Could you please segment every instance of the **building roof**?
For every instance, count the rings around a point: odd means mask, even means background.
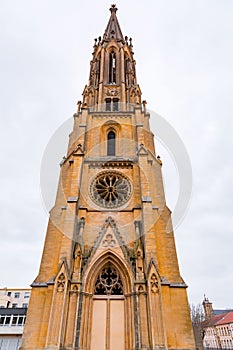
[[[225,314],[231,312],[229,311],[233,311],[233,309],[228,309],[224,310],[220,309],[215,309],[213,310],[214,314],[214,315]]]
[[[223,314],[219,314],[221,315],[215,315],[211,317],[212,318],[206,320],[202,323],[204,323],[204,328],[209,327],[215,326],[222,318],[223,316]]]
[[[227,314],[223,314],[223,316],[217,323],[217,325],[221,325],[231,323],[233,323],[233,311],[229,312]]]
[[[204,322],[204,328],[210,327],[227,324],[229,323],[233,323],[233,311],[228,311],[230,312],[224,312],[220,314],[212,316],[211,318],[205,321]]]

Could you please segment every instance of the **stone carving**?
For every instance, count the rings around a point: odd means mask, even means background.
[[[57,287],[57,292],[64,292],[65,284],[66,282],[64,273],[61,273],[59,277],[58,276]]]
[[[77,112],[80,112],[81,110],[82,101],[78,101],[77,104],[78,108],[77,106]]]
[[[150,280],[151,292],[154,293],[158,293],[159,291],[159,283],[157,278],[155,274],[156,273],[153,273]]]
[[[86,218],[82,217],[79,222],[79,235],[82,239],[84,232],[85,223],[85,219]]]
[[[140,221],[134,221],[135,229],[135,238],[137,239],[141,236],[140,231]]]
[[[96,162],[94,161],[89,164],[89,168],[97,168],[114,169],[124,169],[122,168],[128,169],[132,169],[133,167],[133,162],[129,161],[116,161],[100,162]]]
[[[83,105],[82,103],[83,108],[87,107],[88,93],[86,86],[83,93]]]
[[[116,241],[117,240],[113,239],[113,235],[111,234],[107,234],[104,240],[103,239],[103,244],[102,242],[103,247],[114,247],[116,245]]]
[[[99,76],[99,60],[95,59],[97,60],[95,60],[91,62],[90,79],[90,85],[96,86],[98,84]]]
[[[140,249],[137,251],[136,262],[136,266],[137,272],[143,272],[143,262],[142,251]]]
[[[144,289],[142,285],[141,284],[138,288],[138,292],[140,293],[144,292]]]
[[[77,292],[79,289],[77,285],[74,285],[74,286],[72,290],[73,292]]]
[[[140,280],[144,278],[144,273],[143,258],[143,254],[141,249],[140,246],[137,250],[136,255],[136,276],[137,280]]]
[[[119,94],[119,90],[115,88],[107,88],[105,94],[106,92],[106,96],[113,97],[117,97]]]
[[[81,267],[82,253],[81,248],[78,244],[77,246],[74,254],[74,272],[79,272]]]
[[[132,85],[136,85],[136,78],[135,67],[135,63],[133,62],[129,59],[127,59],[126,62],[126,85],[128,86]]]

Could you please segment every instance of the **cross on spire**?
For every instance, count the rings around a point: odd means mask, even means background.
[[[112,4],[110,10],[112,14],[114,12],[115,14],[118,9],[116,8],[116,4]]]

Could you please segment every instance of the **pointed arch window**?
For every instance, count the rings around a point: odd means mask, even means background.
[[[109,83],[116,84],[116,55],[114,51],[113,50],[110,54],[109,65]]]
[[[95,290],[94,294],[97,295],[123,295],[123,284],[119,274],[117,270],[112,264],[109,264],[103,268],[99,274],[96,281],[95,286]]]
[[[108,134],[107,147],[107,155],[110,156],[115,156],[116,142],[116,137],[115,132],[111,130]]]

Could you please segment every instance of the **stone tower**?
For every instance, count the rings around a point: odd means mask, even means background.
[[[172,229],[170,210],[166,206],[161,171],[161,162],[156,154],[145,101],[141,101],[141,91],[137,81],[132,39],[123,36],[116,15],[117,8],[112,4],[110,18],[103,36],[95,40],[88,84],[84,88],[83,101],[78,102],[78,111],[74,115],[74,127],[69,139],[67,155],[62,163],[59,183],[55,205],[51,211],[39,274],[33,283],[31,297],[21,350],[60,349],[103,350],[176,349],[195,349],[185,284],[180,275]]]

